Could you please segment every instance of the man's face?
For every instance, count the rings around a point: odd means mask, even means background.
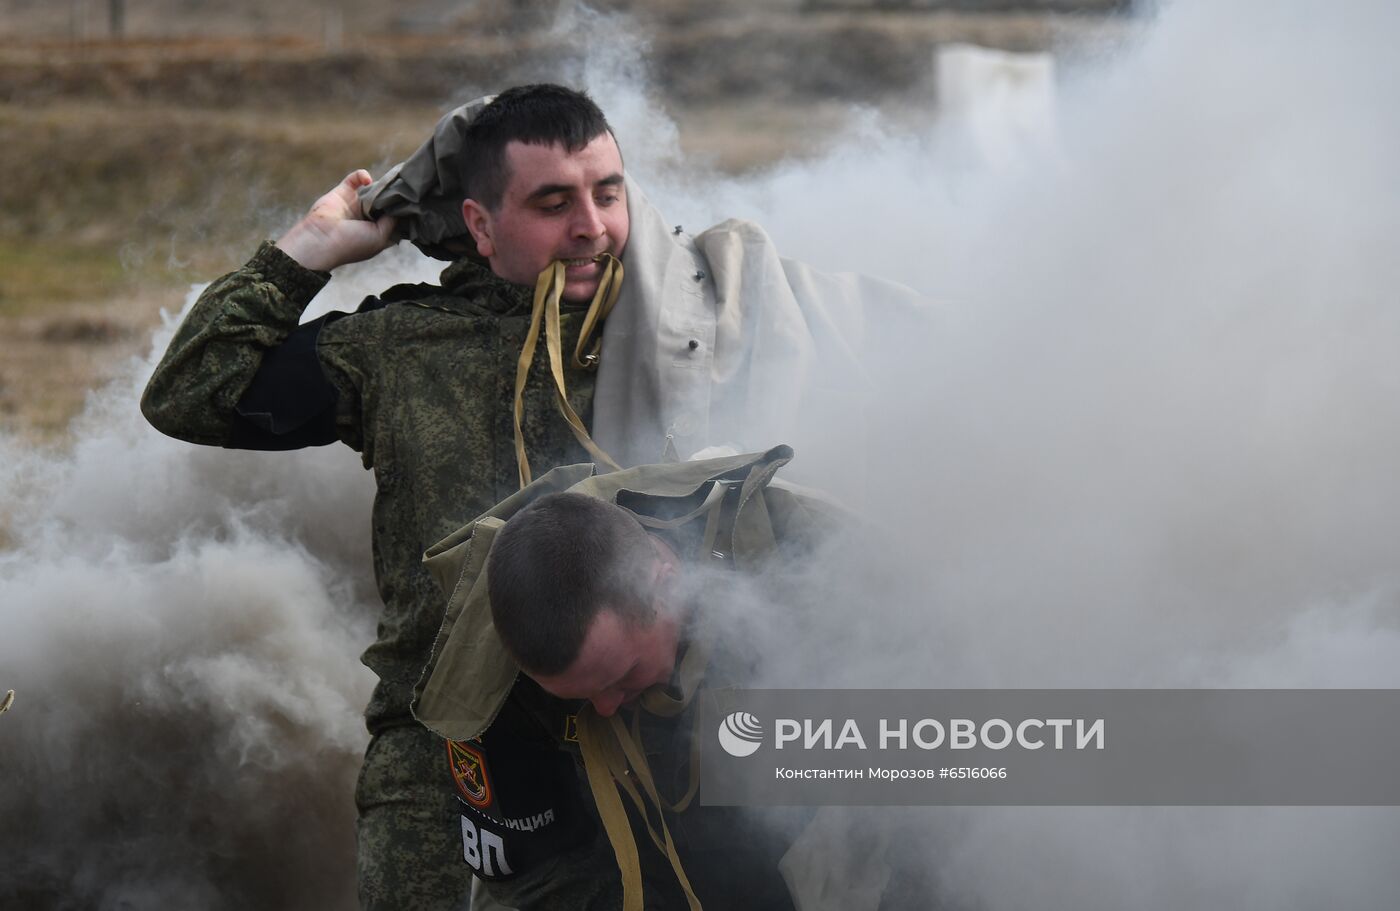
[[[604,132],[581,150],[570,153],[562,145],[537,145],[511,141],[505,151],[508,179],[499,209],[493,213],[472,199],[464,202],[463,215],[481,254],[487,258],[494,274],[517,284],[534,285],[540,272],[555,259],[567,262],[564,300],[583,303],[592,299],[600,281],[604,265],[593,258],[605,252],[620,257],[628,240],[629,224],[620,152],[610,132]]]
[[[553,676],[529,675],[548,692],[562,699],[583,699],[591,702],[598,714],[605,717],[613,715],[622,704],[632,701],[651,686],[669,682],[673,672],[677,650],[679,622],[669,611],[659,612],[650,624],[640,625],[622,618],[614,610],[604,609],[597,614],[588,630],[578,657],[565,671]]]

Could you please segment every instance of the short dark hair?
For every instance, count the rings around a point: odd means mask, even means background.
[[[586,93],[555,84],[541,83],[513,87],[502,92],[477,114],[465,130],[463,149],[458,157],[459,175],[467,198],[474,199],[493,212],[499,209],[509,177],[505,155],[506,146],[512,141],[540,145],[561,145],[570,152],[578,152],[611,128],[601,110]]]
[[[566,670],[577,658],[591,623],[605,607],[632,624],[646,624],[655,618],[650,589],[653,549],[645,530],[629,512],[611,503],[571,492],[543,496],[510,519],[495,537],[487,562],[488,591],[494,625],[505,647],[527,672],[553,676]]]

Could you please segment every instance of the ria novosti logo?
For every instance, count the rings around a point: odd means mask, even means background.
[[[763,729],[761,722],[754,716],[746,712],[733,712],[723,719],[718,731],[718,739],[724,750],[732,756],[740,758],[750,756],[758,750],[762,743]]]

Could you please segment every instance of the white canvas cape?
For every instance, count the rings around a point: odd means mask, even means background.
[[[856,447],[840,445],[839,438],[855,438],[879,389],[870,369],[872,360],[910,349],[910,330],[929,331],[931,309],[922,297],[902,285],[849,273],[827,274],[781,256],[763,228],[748,220],[727,220],[696,235],[676,233],[635,184],[629,181],[630,237],[622,260],[626,271],[620,300],[605,325],[603,351],[595,395],[592,431],[595,440],[624,466],[661,461],[671,448],[683,460],[714,446],[741,453],[761,449],[775,441],[791,441],[799,456],[793,467],[805,477],[801,463],[855,458]]]

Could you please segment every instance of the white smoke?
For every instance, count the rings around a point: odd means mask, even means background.
[[[846,686],[1396,686],[1400,675],[1400,616],[1393,542],[1400,538],[1400,434],[1389,426],[1400,402],[1391,346],[1399,331],[1396,187],[1400,65],[1389,47],[1400,13],[1382,1],[1333,5],[1233,0],[1168,7],[1134,46],[1112,61],[1061,70],[1056,153],[1029,151],[995,175],[969,166],[948,126],[896,127],[865,111],[824,156],[735,180],[684,169],[671,124],[642,82],[641,54],[610,21],[583,20],[606,33],[579,75],[611,114],[629,161],[663,211],[698,227],[732,214],[757,218],[788,256],[905,281],[940,300],[936,328],[882,414],[865,506],[897,541],[906,571],[885,599],[864,599],[841,648],[801,650]],[[350,795],[370,677],[353,656],[370,641],[376,597],[367,573],[368,477],[342,447],[279,456],[204,450],[160,438],[135,410],[148,362],[94,398],[65,453],[0,440],[0,516],[11,542],[0,555],[0,688],[18,692],[0,727],[0,900],[35,907],[322,907],[347,902],[353,887]],[[1400,879],[1388,853],[1400,832],[1394,809],[1002,809],[890,812],[903,838],[898,856],[930,874],[894,906],[980,906],[1001,908],[1390,907]],[[367,267],[351,274],[371,291],[397,280]],[[335,298],[353,307],[359,284]]]
[[[848,686],[1051,687],[1394,687],[1400,684],[1400,601],[1393,544],[1400,529],[1400,436],[1386,418],[1400,410],[1392,341],[1400,335],[1400,263],[1385,251],[1398,226],[1400,65],[1385,45],[1400,25],[1400,10],[1375,2],[1334,7],[1243,1],[1170,6],[1133,50],[1107,66],[1070,72],[1059,93],[1058,150],[1021,156],[1018,171],[978,172],[943,154],[962,145],[941,126],[884,139],[878,120],[831,155],[733,185],[721,204],[759,219],[789,256],[896,277],[945,300],[902,387],[890,395],[867,488],[869,513],[897,540],[904,573],[881,588],[831,599],[854,606],[818,648],[791,648],[791,629],[774,638],[773,677]],[[1003,908],[1310,907],[1322,901],[1350,908],[1392,907],[1400,876],[1383,852],[1400,834],[1400,813],[1387,809],[1002,809],[874,813],[898,832],[896,856],[928,877],[904,884],[894,906],[964,905]]]
[[[942,127],[889,137],[877,120],[823,158],[729,184],[716,204],[760,219],[785,252],[814,263],[897,277],[939,298],[934,327],[879,419],[881,452],[868,481],[870,511],[904,541],[921,594],[919,607],[977,654],[951,672],[975,675],[979,685],[1161,685],[1242,679],[1227,664],[1210,673],[1203,655],[1219,647],[1231,661],[1292,643],[1305,617],[1354,615],[1393,628],[1397,577],[1390,544],[1400,526],[1400,485],[1393,471],[1400,439],[1385,422],[1400,393],[1389,350],[1400,316],[1390,302],[1400,265],[1383,251],[1400,217],[1395,204],[1398,65],[1381,38],[1400,16],[1383,4],[1356,4],[1325,17],[1302,5],[1236,2],[1169,7],[1130,55],[1066,77],[1058,102],[1060,147],[990,181],[980,173],[941,167]],[[1392,681],[1338,662],[1335,683]],[[1310,622],[1320,636],[1347,627]]]
[[[319,908],[353,904],[353,784],[367,736],[360,716],[374,678],[355,658],[372,637],[375,604],[365,526],[372,486],[354,454],[339,448],[284,454],[237,453],[189,446],[163,437],[146,425],[137,408],[140,390],[174,329],[174,319],[153,338],[153,354],[89,400],[69,451],[39,449],[0,439],[0,515],[10,543],[0,555],[0,682],[17,693],[0,733],[0,905],[35,908]]]

